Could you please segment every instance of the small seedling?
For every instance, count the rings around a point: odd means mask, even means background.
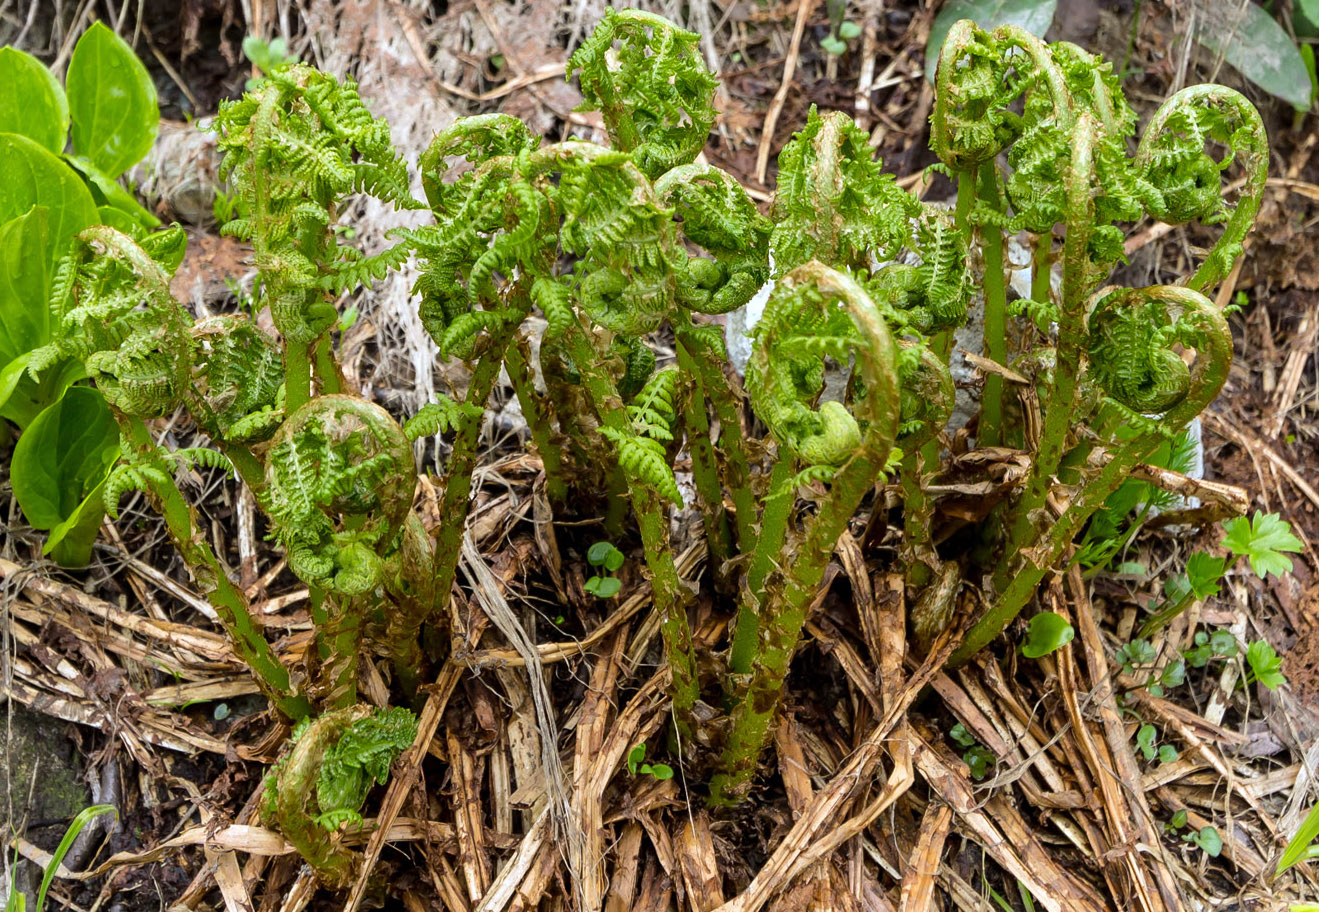
[[[1157,758],[1161,764],[1169,763],[1175,761],[1179,756],[1176,748],[1169,744],[1157,745],[1157,729],[1152,725],[1147,723],[1138,728],[1136,740],[1139,748],[1147,761],[1152,761]]]
[[[1250,669],[1247,680],[1256,682],[1271,690],[1275,691],[1288,681],[1281,669],[1282,661],[1272,646],[1265,640],[1261,639],[1250,644],[1246,651],[1246,661]]]
[[[1222,836],[1214,826],[1206,826],[1196,830],[1190,830],[1180,834],[1182,841],[1198,845],[1209,857],[1218,857],[1222,849]],[[1165,830],[1170,833],[1175,833],[1187,827],[1188,819],[1187,812],[1183,809],[1176,812],[1169,823],[1165,825]]]
[[[1226,533],[1222,544],[1236,554],[1248,557],[1252,569],[1260,579],[1270,574],[1277,576],[1292,570],[1294,564],[1283,552],[1298,552],[1302,550],[1303,544],[1291,531],[1290,524],[1280,519],[1277,513],[1264,514],[1257,510],[1253,518],[1236,517],[1223,522]]]
[[[621,581],[610,575],[620,569],[626,557],[611,543],[602,541],[594,544],[587,550],[587,561],[591,566],[601,569],[604,573],[591,576],[584,584],[584,590],[603,600],[616,596],[621,589]]]
[[[950,729],[949,736],[958,746],[965,749],[962,758],[967,765],[973,779],[980,781],[986,777],[990,769],[997,761],[996,756],[987,748],[979,743],[967,728],[960,721]]]
[[[1232,658],[1237,654],[1238,648],[1235,636],[1229,630],[1219,629],[1212,632],[1198,631],[1193,638],[1193,647],[1182,652],[1186,662],[1193,668],[1203,668],[1214,658]]]
[[[630,750],[627,759],[627,767],[630,775],[650,775],[655,779],[661,781],[672,779],[674,774],[673,770],[669,765],[661,763],[652,764],[645,762],[646,750],[646,745],[642,743],[637,745]]]
[[[1025,640],[1022,645],[1022,654],[1029,658],[1039,658],[1053,652],[1072,641],[1075,635],[1074,627],[1062,616],[1054,612],[1043,612],[1031,618]]]
[[[1151,665],[1157,657],[1157,652],[1148,640],[1141,638],[1135,638],[1119,648],[1116,657],[1124,673],[1130,675],[1141,669]]]

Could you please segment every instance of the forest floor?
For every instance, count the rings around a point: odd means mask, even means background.
[[[1268,191],[1243,261],[1219,297],[1243,305],[1231,320],[1238,355],[1222,397],[1204,415],[1205,477],[1247,489],[1252,508],[1282,514],[1305,544],[1291,573],[1271,583],[1240,573],[1152,640],[1159,656],[1177,656],[1198,631],[1229,630],[1241,641],[1265,638],[1279,649],[1289,684],[1276,692],[1244,686],[1240,661],[1214,662],[1159,698],[1112,660],[1175,561],[1195,548],[1221,552],[1219,527],[1183,532],[1149,528],[1133,537],[1121,573],[1059,579],[1045,598],[1077,626],[1076,642],[1041,662],[981,661],[949,674],[903,664],[903,619],[891,572],[849,538],[840,544],[841,566],[808,626],[758,792],[731,814],[704,811],[694,768],[668,781],[627,772],[626,753],[649,738],[653,760],[671,759],[658,737],[668,713],[647,586],[629,560],[621,599],[601,604],[580,591],[591,528],[534,532],[543,497],[511,409],[491,421],[470,530],[494,581],[461,608],[463,649],[429,688],[420,721],[434,736],[367,808],[361,881],[348,897],[320,890],[280,836],[256,824],[263,773],[289,732],[269,714],[154,520],[139,503],[104,528],[91,569],[70,573],[47,563],[0,476],[0,592],[3,596],[6,806],[15,856],[43,865],[74,813],[90,802],[115,804],[119,820],[90,826],[53,883],[52,903],[71,909],[254,908],[581,909],[599,895],[610,912],[951,909],[1277,909],[1319,897],[1319,874],[1305,864],[1274,877],[1281,848],[1319,794],[1319,128],[1184,43],[1196,2],[1087,3],[1062,0],[1051,34],[1126,63],[1125,91],[1143,116],[1179,87],[1213,78],[1244,90],[1264,111],[1273,148]],[[301,59],[358,78],[363,96],[410,159],[453,117],[501,109],[550,138],[600,136],[563,70],[569,47],[601,16],[603,0],[213,0],[0,4],[0,34],[49,61],[63,57],[94,16],[115,25],[153,70],[167,122],[139,183],[161,216],[187,225],[191,248],[173,290],[203,312],[230,310],[252,274],[244,247],[216,232],[213,145],[197,127],[252,74],[240,51],[245,34],[284,38]],[[764,201],[774,189],[773,159],[813,106],[850,112],[868,131],[885,168],[929,200],[952,196],[946,179],[926,176],[932,88],[925,78],[925,45],[939,5],[861,0],[845,10],[862,31],[842,56],[826,54],[827,3],[643,3],[696,29],[723,82],[707,156]],[[362,393],[403,414],[462,377],[437,367],[402,280],[363,294],[341,346]],[[193,478],[206,523],[287,658],[310,644],[306,592],[260,536],[251,498],[217,473]],[[483,598],[507,602],[534,638],[584,845],[567,851],[545,822],[540,737],[527,661],[488,623]],[[1183,276],[1196,235],[1136,225],[1119,282],[1142,286]],[[692,610],[697,639],[717,641],[729,609],[707,593]],[[1145,722],[1179,752],[1172,762],[1147,761],[1134,740]],[[367,700],[388,701],[387,672],[364,661],[360,688]],[[993,755],[980,780],[971,775],[953,727]],[[1213,825],[1223,848],[1212,857],[1182,836]],[[678,555],[684,576],[699,576],[703,554],[693,545]],[[373,212],[360,212],[364,245],[383,240]],[[423,481],[418,498],[436,512],[435,488]],[[585,858],[599,877],[570,875]]]

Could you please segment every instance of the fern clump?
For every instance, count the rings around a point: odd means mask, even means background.
[[[388,656],[393,700],[413,702],[426,675],[447,660],[448,627],[489,402],[500,382],[511,383],[538,459],[549,511],[637,537],[669,669],[676,743],[709,757],[711,803],[733,803],[750,790],[801,634],[838,542],[859,516],[890,539],[859,536],[866,558],[896,561],[918,644],[937,644],[965,585],[989,606],[951,657],[959,663],[992,641],[1066,562],[1087,522],[1152,450],[1177,434],[1219,392],[1231,361],[1231,333],[1206,292],[1231,269],[1258,205],[1268,154],[1257,112],[1223,87],[1190,88],[1166,102],[1142,134],[1108,64],[1070,44],[1048,44],[1018,29],[955,25],[940,56],[930,144],[959,189],[952,212],[920,201],[881,169],[865,132],[843,113],[812,111],[779,158],[778,188],[765,214],[732,175],[697,160],[714,119],[715,80],[702,62],[698,37],[650,13],[611,10],[570,61],[588,110],[600,112],[608,142],[544,142],[507,114],[463,118],[436,135],[418,163],[425,204],[411,199],[407,169],[349,81],[284,63],[217,118],[224,165],[240,207],[226,231],[251,242],[259,279],[256,307],[271,310],[278,338],[239,314],[196,320],[167,291],[183,238],[168,230],[136,241],[105,227],[86,230],[55,277],[53,308],[68,329],[56,347],[33,356],[36,372],[74,356],[106,394],[126,444],[105,491],[111,508],[130,488],[144,491],[265,692],[290,719],[314,717],[272,775],[264,812],[330,885],[346,883],[354,861],[328,831],[358,820],[366,793],[416,732],[406,710],[368,711],[356,698],[360,658]],[[337,301],[412,258],[417,261],[416,307],[442,358],[465,362],[468,384],[403,421],[353,393],[336,353]],[[231,471],[252,491],[291,570],[308,586],[315,645],[288,667],[274,651],[173,479],[181,464]],[[1185,286],[1106,288],[1131,223],[1146,216],[1218,226],[1223,233]],[[959,555],[937,539],[948,452],[1014,469],[975,535],[984,547]],[[687,616],[696,582],[679,578],[673,544],[674,510],[699,512],[715,609],[730,621],[714,654],[700,655]],[[950,442],[952,336],[982,294],[986,327],[980,414]],[[428,225],[391,231],[393,246],[368,257],[336,230],[351,192],[432,213]],[[414,441],[436,435],[446,443],[435,529],[415,507]],[[744,383],[731,368],[718,319],[764,295]],[[1004,232],[1026,232],[1032,249],[1030,296],[1008,306]],[[183,409],[211,444],[180,452],[158,445],[150,420]],[[1224,198],[1224,174],[1237,166],[1247,173],[1241,193]],[[1005,404],[1004,376],[1023,389],[1024,410]],[[1017,320],[1024,351],[1008,352],[1009,320]],[[702,707],[723,706],[729,717],[712,724]]]

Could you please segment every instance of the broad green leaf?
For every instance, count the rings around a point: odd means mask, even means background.
[[[48,228],[48,209],[38,206],[0,226],[0,365],[5,365],[50,341],[50,310],[48,305],[50,278],[55,252]]]
[[[982,28],[991,29],[1001,25],[1015,25],[1041,38],[1052,24],[1058,0],[952,0],[941,9],[932,26],[926,48],[926,76],[933,83],[941,48],[948,33],[956,22],[963,19],[970,19]]]
[[[80,156],[65,155],[65,159],[68,164],[83,175],[103,216],[109,210],[118,210],[128,217],[136,227],[128,233],[134,236],[141,235],[141,228],[151,229],[159,226],[161,221],[138,202],[136,198],[118,182],[106,176],[89,160]],[[117,228],[124,220],[117,218],[115,222],[109,221],[103,222]]]
[[[1156,741],[1157,731],[1153,725],[1146,723],[1138,729],[1136,740],[1137,744],[1146,760],[1153,760],[1157,755]]]
[[[48,211],[48,230],[51,243],[57,252],[65,250],[74,234],[99,221],[94,201],[82,179],[59,158],[27,137],[11,133],[0,133],[0,224],[26,214],[35,206],[44,206]]]
[[[1280,874],[1310,856],[1310,852],[1316,847],[1312,845],[1319,837],[1319,804],[1315,804],[1308,813],[1298,829],[1289,840],[1277,865],[1276,873]]]
[[[108,177],[116,178],[146,155],[155,140],[159,121],[156,90],[148,72],[128,45],[103,23],[97,22],[80,38],[71,57],[66,82],[72,121],[74,152],[89,159]]]
[[[72,515],[49,531],[42,554],[49,554],[59,566],[74,568],[86,566],[90,560],[94,544],[105,516],[104,491],[107,482],[103,481],[85,496]]]
[[[25,135],[55,155],[63,152],[67,140],[70,118],[66,96],[58,81],[40,61],[28,54],[12,47],[2,47],[0,51],[0,131]]]
[[[25,430],[14,449],[11,470],[13,491],[27,521],[36,529],[52,530],[74,517],[87,496],[104,481],[109,467],[119,452],[119,438],[116,423],[101,394],[91,387],[73,387],[57,402],[45,409]]]
[[[1047,611],[1036,615],[1030,620],[1026,639],[1022,646],[1022,653],[1029,658],[1039,658],[1055,651],[1070,642],[1074,638],[1075,632],[1071,624],[1062,616],[1054,612]]]
[[[1273,17],[1261,7],[1252,3],[1245,6],[1244,13],[1235,29],[1201,29],[1196,38],[1212,51],[1223,54],[1226,61],[1259,87],[1299,108],[1308,109],[1310,105],[1310,78],[1304,62],[1295,44]]]
[[[52,403],[57,401],[74,383],[87,377],[85,366],[81,359],[71,358],[42,372],[39,378],[34,378],[28,370],[29,356],[23,355],[0,370],[0,417],[12,421],[20,428],[26,428]]]

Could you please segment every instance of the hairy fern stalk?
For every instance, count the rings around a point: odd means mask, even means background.
[[[168,276],[183,254],[177,229],[132,238],[105,227],[86,231],[54,284],[68,333],[34,368],[79,356],[115,411],[127,446],[106,490],[111,509],[125,490],[144,490],[265,691],[293,719],[322,713],[273,776],[267,812],[331,883],[343,883],[350,861],[317,834],[354,816],[363,774],[379,779],[408,739],[406,719],[375,720],[356,700],[357,666],[364,655],[389,655],[400,702],[445,658],[448,619],[486,404],[502,375],[512,382],[544,471],[544,492],[561,518],[587,504],[621,535],[637,535],[671,673],[675,744],[717,757],[709,800],[731,804],[751,789],[799,638],[838,541],[855,522],[884,529],[882,487],[890,483],[903,509],[895,539],[918,643],[939,638],[966,582],[990,605],[954,653],[958,663],[992,641],[1067,560],[1077,534],[1136,465],[1216,397],[1233,355],[1224,316],[1205,294],[1232,269],[1259,202],[1268,155],[1259,115],[1239,94],[1215,85],[1187,89],[1166,102],[1142,136],[1108,64],[1069,44],[1048,45],[1015,28],[954,27],[940,59],[930,143],[959,188],[955,210],[922,203],[881,170],[864,132],[845,114],[815,112],[779,156],[778,188],[766,215],[730,174],[696,161],[714,118],[715,79],[705,69],[696,37],[649,13],[611,10],[570,61],[588,109],[601,113],[609,143],[544,142],[501,113],[462,119],[436,136],[418,163],[425,202],[411,198],[407,170],[350,83],[297,64],[281,66],[218,117],[219,140],[240,210],[225,231],[250,241],[260,278],[258,306],[271,309],[278,339],[241,314],[197,321],[168,294]],[[462,401],[442,397],[403,422],[354,393],[335,356],[339,301],[413,257],[422,269],[415,290],[420,317],[444,358],[465,362],[472,377]],[[232,469],[254,494],[289,565],[310,589],[316,646],[292,668],[275,655],[241,592],[207,544],[173,476],[186,463]],[[987,373],[975,439],[989,453],[1027,460],[1031,469],[983,521],[986,563],[941,551],[937,476],[954,399],[947,344],[977,292],[985,295]],[[1221,225],[1221,237],[1184,285],[1137,289],[1106,287],[1129,225],[1142,218]],[[368,257],[337,232],[344,197],[355,192],[433,212],[431,225],[394,231],[394,246]],[[439,529],[427,529],[412,504],[417,473],[410,441],[439,433],[447,438]],[[771,282],[744,382],[730,369],[718,317],[744,305]],[[670,539],[674,510],[697,510],[711,559],[709,581],[680,579]],[[728,620],[727,649],[698,657],[687,612],[693,585],[717,592]],[[1031,299],[1005,300],[1003,232],[1029,232],[1035,257]],[[151,421],[183,407],[213,447],[173,452],[157,445]],[[312,787],[345,736],[367,751],[345,796]],[[1027,350],[1009,362],[1005,328],[1014,319],[1033,333]],[[695,709],[700,702],[727,707],[727,723],[702,728]],[[1230,200],[1221,188],[1229,165],[1245,170],[1245,186]],[[652,337],[671,333],[676,362],[658,365]],[[1023,381],[1023,409],[1014,408],[1004,376]],[[673,470],[680,453],[691,462],[689,489]],[[1054,261],[1063,265],[1060,293],[1047,280]]]

